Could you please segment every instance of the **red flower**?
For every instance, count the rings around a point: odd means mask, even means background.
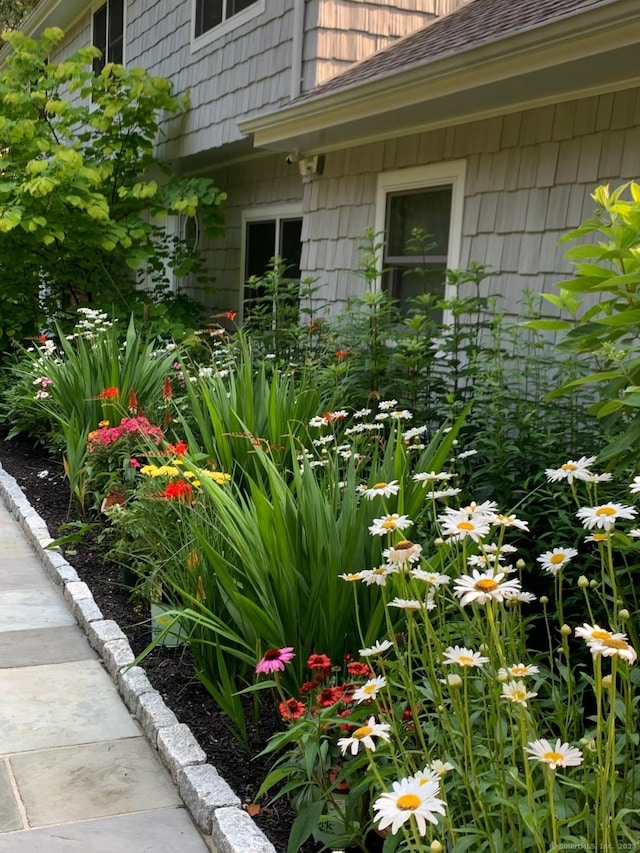
[[[325,708],[329,707],[337,703],[341,699],[343,690],[339,687],[329,687],[324,689],[318,694],[317,701],[319,706]]]
[[[300,695],[304,695],[316,689],[316,684],[311,681],[306,681],[300,686],[299,691]]]
[[[223,317],[233,322],[236,318],[237,317],[237,313],[238,312],[229,310],[221,313],[217,316]]]
[[[161,496],[170,499],[176,499],[180,500],[186,498],[191,501],[192,495],[192,488],[190,484],[184,481],[180,480],[177,482],[169,482]]]
[[[336,359],[341,360],[345,359],[347,357],[351,354],[351,350],[348,349],[342,350],[343,349],[336,351],[335,355]]]
[[[168,444],[167,450],[176,456],[182,456],[186,454],[188,450],[188,445],[183,441],[181,440],[174,444]]]
[[[333,664],[326,654],[311,654],[307,662],[307,667],[312,670],[321,670],[326,673],[330,672]]]
[[[98,395],[98,399],[108,400],[117,398],[119,395],[119,391],[118,387],[110,387],[105,389]]]
[[[350,675],[355,676],[363,676],[372,677],[372,671],[370,667],[366,664],[361,662],[353,662],[347,664],[347,670]]]
[[[278,708],[280,714],[283,719],[297,720],[305,713],[305,705],[301,702],[292,698],[291,698],[283,702],[279,703]]]
[[[135,392],[132,388],[129,393],[128,402],[128,409],[133,412],[137,414],[138,406],[138,400]]]
[[[139,469],[141,467],[141,463],[134,457],[131,457],[130,461],[129,463],[131,467]]]
[[[164,380],[162,391],[162,396],[165,401],[172,399],[172,389],[170,377],[166,376]]]

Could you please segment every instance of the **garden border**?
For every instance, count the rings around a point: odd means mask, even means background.
[[[0,497],[11,514],[17,521],[53,583],[58,587],[66,604],[87,636],[89,643],[101,657],[124,702],[169,771],[182,799],[199,829],[212,840],[216,853],[277,853],[276,849],[241,806],[240,800],[213,765],[206,763],[206,756],[188,726],[180,722],[151,683],[142,667],[131,666],[135,658],[129,642],[116,622],[104,618],[87,584],[81,582],[77,572],[58,549],[46,549],[53,541],[45,522],[29,502],[17,482],[0,464]]]

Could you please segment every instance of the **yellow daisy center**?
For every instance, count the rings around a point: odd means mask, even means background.
[[[474,585],[474,589],[483,592],[489,592],[493,591],[499,587],[499,583],[493,579],[489,578],[480,578]]]
[[[561,470],[566,471],[568,472],[577,470],[577,465],[576,465],[572,463],[566,463],[561,466]]]
[[[561,761],[564,757],[562,753],[554,751],[550,751],[543,754],[543,759],[551,763],[557,763]]]
[[[464,655],[460,655],[457,661],[459,665],[464,666],[474,666],[475,662],[474,657]]]
[[[594,630],[591,634],[591,638],[596,640],[605,641],[611,638],[611,633],[605,630]]]
[[[360,577],[358,573],[348,573],[344,578],[348,581],[356,581],[360,580]]]
[[[364,694],[368,695],[375,694],[377,690],[377,685],[375,684],[368,684],[370,685],[365,685],[362,689]]]
[[[592,537],[594,541],[604,541],[608,538],[607,534],[603,533],[594,533]]]
[[[381,527],[385,529],[391,530],[395,530],[397,526],[395,519],[391,518],[387,518],[381,523]]]
[[[395,544],[394,549],[397,550],[408,550],[413,547],[413,543],[408,540],[401,540]]]
[[[551,556],[549,562],[552,564],[556,565],[563,562],[565,559],[565,554],[563,553],[556,553]]]
[[[602,506],[597,509],[595,513],[598,516],[614,516],[616,513],[616,508],[609,506]]]
[[[388,483],[384,482],[380,482],[375,484],[372,488],[375,490],[380,490],[385,489],[388,485]]]
[[[385,567],[380,567],[373,570],[372,569],[372,574],[375,575],[385,575],[386,571]]]
[[[458,522],[457,526],[459,530],[468,531],[472,531],[475,529],[475,525],[471,522],[468,521]]]
[[[527,697],[526,691],[523,689],[516,689],[512,691],[511,695],[514,701],[525,701]]]
[[[602,643],[609,648],[621,650],[625,650],[629,648],[629,644],[624,640],[612,637],[609,637],[602,639]]]
[[[415,794],[408,793],[410,794],[404,794],[398,797],[396,801],[396,807],[402,810],[414,811],[421,805],[421,799]]]
[[[356,739],[362,739],[372,734],[374,730],[369,726],[363,726],[354,731],[353,736]]]
[[[528,674],[528,668],[525,666],[513,666],[510,673],[514,676],[523,676]]]

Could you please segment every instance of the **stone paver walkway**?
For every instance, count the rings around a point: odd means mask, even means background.
[[[121,699],[114,684],[26,540],[24,534],[0,501],[0,853],[148,853],[207,853],[211,848],[195,827],[170,776]]]

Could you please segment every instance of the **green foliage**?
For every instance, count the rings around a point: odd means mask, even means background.
[[[18,32],[3,34],[12,50],[0,75],[0,263],[3,269],[3,319],[0,349],[32,332],[38,315],[38,299],[51,310],[89,300],[128,315],[137,302],[153,301],[153,295],[136,291],[136,283],[150,281],[165,295],[169,270],[181,275],[201,272],[198,257],[166,229],[167,216],[199,216],[206,234],[218,233],[222,222],[218,206],[224,198],[210,179],[178,177],[154,155],[160,116],[172,116],[187,107],[171,95],[168,81],[138,69],[109,64],[95,77],[91,65],[97,49],[86,46],[59,64],[46,61],[63,36],[62,30],[48,29],[37,42]]]
[[[592,195],[599,208],[595,215],[564,236],[562,242],[579,240],[579,244],[568,250],[565,256],[574,263],[576,277],[562,283],[560,296],[546,295],[548,300],[570,312],[575,319],[580,308],[584,309],[579,319],[554,321],[557,327],[567,330],[562,345],[565,349],[590,356],[596,361],[597,371],[562,382],[554,397],[585,388],[598,397],[590,408],[612,440],[599,457],[613,465],[627,465],[630,456],[640,445],[640,421],[636,413],[640,404],[640,348],[638,341],[640,330],[640,185],[633,182],[611,190],[606,186],[599,186]]]
[[[21,22],[37,5],[40,0],[0,0],[0,30],[7,28],[12,28],[18,26]]]

